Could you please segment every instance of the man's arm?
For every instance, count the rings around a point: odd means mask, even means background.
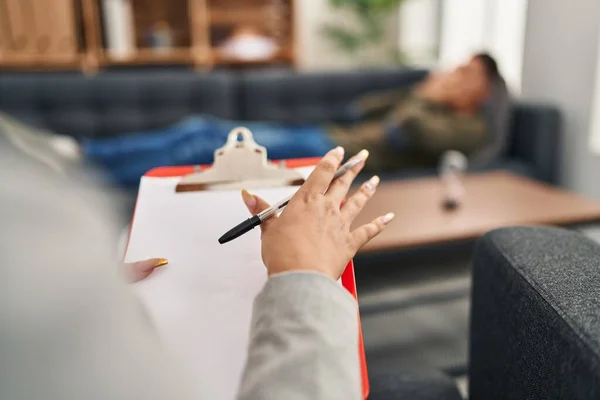
[[[402,134],[406,135],[411,147],[429,155],[438,156],[448,150],[456,150],[469,154],[481,148],[487,142],[487,132],[484,120],[480,115],[466,115],[454,113],[415,95],[411,96],[389,115],[387,122],[388,126],[397,126]]]
[[[409,92],[406,87],[401,89],[395,89],[372,93],[363,96],[352,102],[348,111],[351,116],[351,121],[362,121],[371,119],[382,118],[396,106],[405,96]]]
[[[336,282],[327,276],[310,272],[289,272],[272,276],[256,299],[254,305],[247,363],[240,390],[238,400],[309,400],[329,399],[352,400],[361,398],[358,335],[358,310],[356,300]]]
[[[470,154],[479,149],[486,143],[486,128],[483,120],[476,116],[430,115],[416,115],[409,118],[403,123],[403,130],[409,136],[411,143],[414,143],[415,147],[428,154],[439,156],[448,150],[456,150],[466,154]]]

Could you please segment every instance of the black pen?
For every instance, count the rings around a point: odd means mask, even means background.
[[[292,195],[276,203],[267,209],[259,213],[244,221],[228,231],[218,239],[219,243],[222,244],[226,243],[244,234],[258,226],[267,219],[275,215],[284,207],[289,203],[293,195]],[[352,168],[365,160],[365,158],[356,158],[350,160],[341,166],[336,172],[332,180],[332,181],[337,179],[343,175]]]

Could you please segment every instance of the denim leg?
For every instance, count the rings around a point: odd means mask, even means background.
[[[252,132],[255,142],[267,149],[268,158],[274,160],[309,157],[315,157],[324,155],[327,151],[331,150],[335,145],[329,138],[322,127],[314,125],[285,125],[277,123],[246,121],[238,121],[218,120],[214,122],[217,127],[214,131],[219,133],[218,139],[225,142],[227,133],[236,127],[242,126],[247,128]],[[221,147],[221,143],[214,148]]]
[[[237,126],[246,126],[253,132],[255,141],[266,148],[269,159],[285,159],[321,156],[335,146],[320,126],[295,126],[289,127],[277,124],[250,122],[239,123],[232,121],[223,121],[212,118],[196,117],[188,119],[161,133],[142,134],[88,143],[88,156],[103,165],[118,182],[129,187],[135,187],[139,182],[140,177],[150,169],[161,166],[212,164],[214,156],[214,151],[225,144],[229,131]]]
[[[253,126],[255,124],[248,124],[250,129],[253,131],[255,141],[260,145],[266,147],[269,159],[273,160],[323,156],[328,151],[332,149],[335,145],[328,137],[322,127],[316,126],[286,126],[274,124],[265,124]]]
[[[174,125],[164,129],[126,134],[108,138],[90,139],[82,141],[82,149],[85,156],[102,164],[114,162],[118,162],[132,156],[136,156],[142,154],[153,155],[166,149],[172,148],[176,144],[188,137],[193,136],[199,133],[211,130],[211,127],[217,125],[216,119],[208,116],[197,116],[188,118]]]
[[[223,129],[220,125],[197,118],[193,118],[176,125],[172,132],[155,133],[151,139],[151,143],[142,143],[136,144],[136,140],[127,139],[122,147],[119,142],[115,154],[109,154],[110,145],[103,143],[105,153],[99,152],[94,153],[96,156],[95,161],[104,166],[113,177],[120,183],[129,187],[133,187],[137,185],[141,176],[151,169],[161,166],[188,165],[193,164],[212,164],[214,151],[225,143],[228,131]],[[147,138],[138,136],[138,140]]]

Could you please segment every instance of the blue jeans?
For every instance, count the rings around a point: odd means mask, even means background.
[[[322,156],[335,145],[327,136],[323,128],[316,126],[287,126],[271,123],[238,123],[207,116],[198,116],[188,118],[164,130],[133,133],[112,138],[90,139],[81,144],[86,157],[103,166],[116,181],[125,187],[137,187],[140,177],[150,169],[161,166],[212,164],[215,149],[224,145],[229,131],[237,126],[243,125],[252,131],[255,141],[267,149],[269,159],[283,159]]]

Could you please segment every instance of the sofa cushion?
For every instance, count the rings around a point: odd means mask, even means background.
[[[394,69],[388,70],[305,73],[300,74],[287,70],[273,70],[249,72],[242,76],[240,105],[241,117],[246,120],[265,120],[289,123],[319,123],[335,121],[343,117],[348,106],[353,100],[364,94],[409,86],[421,80],[428,72],[421,70],[408,70]]]
[[[87,77],[77,73],[44,74],[14,73],[0,75],[0,109],[22,121],[36,126],[76,137],[104,137],[126,132],[152,129],[166,126],[192,114],[206,113],[225,118],[236,118],[235,107],[235,82],[231,76],[223,73],[197,74],[191,71],[138,71],[105,72],[93,77]]]

